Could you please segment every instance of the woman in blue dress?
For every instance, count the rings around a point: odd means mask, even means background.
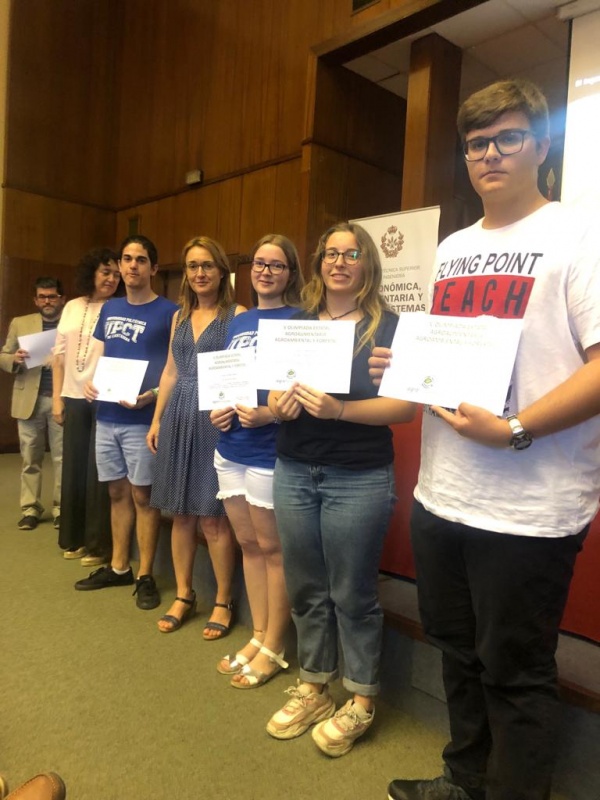
[[[196,597],[192,584],[199,525],[206,540],[217,584],[215,606],[203,634],[206,640],[220,639],[229,633],[232,617],[232,584],[235,562],[235,545],[222,502],[216,498],[218,485],[213,462],[217,433],[209,419],[209,412],[198,410],[197,353],[223,349],[231,319],[247,309],[234,303],[227,258],[220,243],[203,236],[190,240],[183,249],[184,272],[181,288],[181,311],[174,317],[168,358],[160,381],[154,417],[147,438],[148,447],[156,454],[155,477],[152,488],[151,505],[173,514],[172,551],[178,596],[169,610],[158,622],[159,631],[167,633],[175,631],[196,609]]]
[[[219,493],[242,551],[246,588],[253,622],[253,637],[237,654],[225,656],[216,667],[220,673],[232,676],[231,683],[235,688],[248,689],[262,685],[288,664],[284,660],[283,639],[291,618],[284,577],[281,548],[274,515],[272,489],[276,450],[275,446],[277,425],[267,406],[268,391],[260,390],[257,406],[252,408],[240,405],[212,411],[210,420],[221,431],[215,453],[215,461],[219,482]],[[255,347],[259,320],[289,319],[297,310],[303,278],[296,249],[291,241],[282,235],[268,234],[260,239],[251,252],[251,280],[256,307],[236,318],[230,326],[227,344],[228,349]]]

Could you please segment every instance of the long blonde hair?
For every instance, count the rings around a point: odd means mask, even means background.
[[[211,238],[204,236],[199,236],[191,239],[183,246],[182,257],[183,274],[180,288],[179,303],[181,307],[177,323],[179,325],[189,318],[192,312],[198,305],[197,297],[191,287],[187,276],[185,264],[188,252],[195,247],[201,247],[210,252],[212,259],[220,270],[221,276],[217,298],[217,314],[220,318],[224,318],[229,308],[234,301],[234,294],[230,279],[231,271],[227,257],[221,245]]]
[[[347,232],[353,234],[361,253],[364,281],[356,297],[357,308],[362,312],[364,319],[356,326],[359,333],[355,354],[366,346],[373,347],[376,330],[380,324],[384,312],[391,309],[380,292],[382,277],[382,269],[378,251],[371,237],[363,227],[355,223],[341,222],[329,228],[321,237],[311,262],[311,278],[302,291],[303,308],[309,313],[317,314],[326,308],[326,289],[322,275],[322,261],[328,239],[336,232]]]

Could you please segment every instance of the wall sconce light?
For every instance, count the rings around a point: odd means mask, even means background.
[[[203,171],[200,169],[195,169],[187,172],[185,176],[185,183],[189,186],[202,183],[203,179]]]

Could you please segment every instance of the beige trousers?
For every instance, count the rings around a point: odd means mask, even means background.
[[[20,502],[23,515],[40,518],[44,510],[41,501],[42,479],[42,467],[46,445],[46,429],[47,431],[53,465],[54,480],[52,517],[55,518],[60,515],[60,503],[61,493],[63,428],[52,419],[52,397],[39,396],[32,415],[28,420],[18,420],[18,428],[21,454],[23,461],[21,480]]]

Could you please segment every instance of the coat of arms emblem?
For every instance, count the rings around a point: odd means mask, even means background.
[[[390,226],[381,238],[381,250],[387,258],[392,258],[396,257],[403,247],[404,239],[403,235],[396,226]]]

